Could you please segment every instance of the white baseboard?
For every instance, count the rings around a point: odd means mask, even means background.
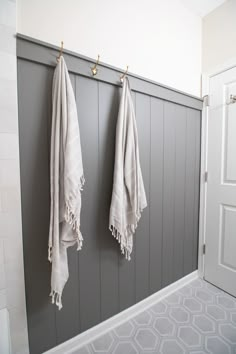
[[[136,304],[121,312],[114,316],[99,324],[71,339],[55,347],[44,353],[45,354],[67,354],[71,353],[80,348],[119,325],[127,321],[131,318],[155,304],[160,301],[167,296],[176,291],[190,282],[198,278],[198,271],[196,270],[188,275],[162,289],[156,293],[148,297]]]

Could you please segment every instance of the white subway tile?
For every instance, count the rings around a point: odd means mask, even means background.
[[[2,51],[0,51],[0,79],[5,79],[15,81],[16,79],[16,56],[12,54],[6,53]]]
[[[0,96],[1,98],[0,103],[0,107],[3,108],[7,108],[14,107],[16,110],[17,104],[17,82],[15,77],[14,80],[10,80],[9,77],[4,78],[6,79],[1,78],[0,83]],[[18,120],[17,119],[17,115],[14,115],[14,119]],[[16,112],[18,111],[14,110],[15,113],[18,113]],[[0,55],[1,57],[1,53],[0,51]]]
[[[20,210],[20,196],[19,189],[16,187],[3,187],[5,188],[0,188],[0,192],[2,203],[2,212],[5,213],[10,213],[19,212]]]
[[[7,307],[10,308],[24,308],[25,304],[25,288],[23,285],[19,286],[17,285],[11,288],[6,288],[6,299]]]
[[[6,0],[1,0],[0,3],[1,8],[0,15],[0,24],[2,24],[8,26],[9,26],[15,29],[16,27],[16,5],[14,2]]]
[[[28,343],[27,328],[27,324],[26,313],[23,309],[13,308],[14,309],[9,309],[10,325],[11,338],[12,346],[12,351],[14,354],[18,354],[27,353]]]
[[[17,159],[19,155],[19,149],[18,138],[17,134],[11,133],[0,133],[0,159]]]
[[[18,123],[16,117],[16,108],[14,105],[10,107],[2,107],[1,109],[1,101],[0,103],[0,133],[17,133],[18,131]]]
[[[2,266],[5,261],[4,254],[5,254],[4,249],[4,242],[1,238],[0,241],[0,267]]]
[[[16,47],[15,30],[11,27],[5,25],[1,25],[0,23],[0,35],[1,51],[5,52],[9,54],[16,54]]]
[[[6,299],[6,290],[4,289],[2,290],[0,290],[0,310],[4,308],[6,308],[7,304]]]
[[[12,353],[17,354],[29,354],[28,342],[27,327],[23,329],[11,331],[12,350]]]
[[[6,276],[5,274],[6,279],[5,282],[6,288],[10,289],[14,288],[21,287],[24,281],[24,276],[23,263],[20,256],[20,259],[17,259],[13,262],[8,262],[4,264],[5,270]]]
[[[11,239],[13,238],[5,239],[3,240],[4,252],[4,262],[6,263],[10,262],[14,262],[18,261],[18,267],[21,263],[22,259],[22,241],[20,237],[17,239]]]
[[[0,160],[0,187],[11,187],[13,186],[18,187],[20,186],[19,181],[20,183],[19,172],[20,174],[19,167],[19,162],[15,159],[11,159],[13,160]]]
[[[2,205],[1,194],[1,190],[0,193],[0,216],[2,212],[3,213]],[[0,239],[1,237],[1,227],[0,229]],[[0,225],[1,225],[1,224],[0,223]],[[2,235],[2,237],[3,237],[3,236]]]
[[[0,213],[0,239],[3,238],[10,238],[15,239],[22,238],[21,233],[21,222],[20,211],[17,212],[19,213],[14,213],[14,217],[13,218],[12,213]],[[0,203],[1,201],[1,197],[0,198]],[[0,195],[1,196],[1,192]]]
[[[6,283],[5,270],[5,266],[3,263],[0,268],[0,290],[5,289],[6,287]]]

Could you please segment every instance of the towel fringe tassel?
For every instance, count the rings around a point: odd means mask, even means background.
[[[131,259],[131,257],[130,257],[132,250],[129,250],[127,247],[127,245],[125,245],[122,239],[122,236],[118,230],[112,225],[109,228],[112,233],[112,234],[116,240],[117,240],[120,245],[121,253],[126,256],[125,257],[129,262]]]
[[[121,252],[124,256],[125,254],[125,258],[130,261],[131,259],[131,254],[132,250],[128,249],[127,245],[123,242],[123,238],[122,235],[114,225],[110,225],[109,229],[114,237],[118,242],[120,245]],[[131,233],[134,234],[136,229],[138,225],[139,220],[140,220],[143,209],[142,209],[138,211],[135,216],[136,216],[136,223],[134,224],[127,225],[127,229],[126,232],[127,234],[129,229]]]
[[[53,290],[52,290],[50,294],[50,295],[52,298],[52,304],[54,304],[55,303],[58,307],[60,311],[62,307],[61,294],[60,294],[57,292]]]

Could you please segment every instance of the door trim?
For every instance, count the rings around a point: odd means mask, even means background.
[[[201,138],[201,156],[200,179],[200,197],[199,220],[199,237],[198,260],[198,273],[200,278],[204,278],[205,270],[205,266],[203,250],[205,242],[206,237],[205,233],[206,217],[206,208],[207,188],[207,184],[205,181],[205,173],[207,170],[207,158],[208,136],[208,124],[209,108],[204,105],[202,112]],[[213,70],[207,73],[202,74],[202,85],[201,89],[202,93],[202,97],[209,95],[209,82],[211,77],[215,76],[233,68],[236,67],[236,58],[234,58],[217,67]],[[209,102],[212,100],[209,96]]]

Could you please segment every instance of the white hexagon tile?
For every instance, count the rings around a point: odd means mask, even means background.
[[[203,280],[197,279],[189,284],[130,320],[85,346],[73,352],[73,354],[139,354],[146,353],[153,354],[155,353],[166,354],[236,354],[236,299]]]

